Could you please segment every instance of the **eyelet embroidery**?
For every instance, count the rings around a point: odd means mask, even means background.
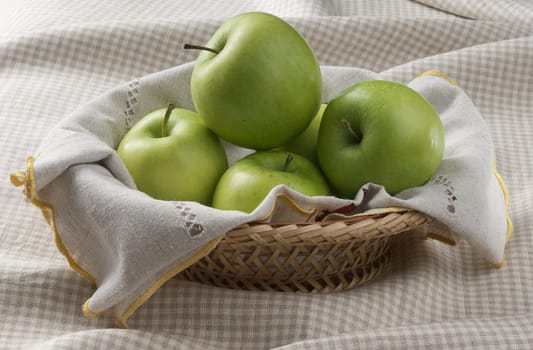
[[[195,238],[201,235],[204,230],[203,225],[195,221],[197,216],[192,212],[191,208],[187,206],[184,202],[176,202],[175,206],[179,213],[179,215],[184,221],[183,227],[191,238]]]
[[[434,184],[439,184],[444,187],[444,191],[447,197],[447,201],[446,208],[447,213],[451,215],[456,215],[456,203],[458,199],[455,189],[451,180],[444,176],[440,175],[432,178],[430,182]]]
[[[135,108],[138,104],[137,94],[139,94],[138,87],[140,84],[140,80],[136,79],[128,84],[127,101],[126,99],[124,114],[127,128],[129,129],[133,126],[135,117]]]

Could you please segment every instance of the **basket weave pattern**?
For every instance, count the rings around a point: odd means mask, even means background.
[[[228,232],[218,245],[206,256],[184,271],[184,276],[191,280],[226,288],[252,290],[295,292],[332,292],[350,289],[368,281],[378,274],[389,260],[392,239],[400,233],[416,229],[435,221],[428,215],[415,211],[406,211],[385,214],[361,216],[346,220],[311,223],[267,224],[247,224]]]

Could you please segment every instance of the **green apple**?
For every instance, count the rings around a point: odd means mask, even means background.
[[[317,147],[318,135],[319,129],[323,114],[327,104],[321,104],[319,110],[314,118],[305,130],[295,138],[281,147],[281,149],[304,156],[305,157],[310,160],[318,166],[319,164],[317,152]]]
[[[226,141],[242,147],[254,149],[270,149],[278,147],[302,132],[309,124],[319,108],[322,88],[321,70],[313,51],[301,35],[290,24],[275,16],[260,12],[248,12],[234,16],[223,23],[204,46],[190,45],[186,44],[184,48],[194,48],[202,50],[195,62],[190,83],[193,102],[196,110],[209,128]]]
[[[340,196],[352,199],[364,183],[371,182],[384,186],[388,193],[393,195],[406,189],[422,185],[434,174],[442,160],[444,148],[444,129],[439,116],[432,106],[422,95],[405,85],[391,81],[373,80],[359,83],[343,91],[329,103],[324,113],[319,131],[318,142],[318,154],[320,165],[331,185]]]
[[[312,196],[329,195],[329,189],[324,177],[316,166],[310,161],[302,156],[285,151],[278,150],[260,151],[249,155],[232,164],[222,176],[216,187],[213,199],[212,206],[219,209],[230,210],[238,210],[250,213],[260,204],[274,186],[282,184],[304,195]]]
[[[126,166],[139,190],[157,199],[168,200],[193,201],[206,205],[210,205],[215,187],[220,177],[227,168],[227,160],[225,151],[218,137],[210,130],[206,126],[196,113],[183,109],[175,109],[172,104],[166,109],[157,110],[145,116],[130,129],[121,141],[117,150],[119,156]]]

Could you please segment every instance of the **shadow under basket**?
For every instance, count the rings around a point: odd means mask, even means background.
[[[418,229],[434,221],[432,217],[414,210],[400,212],[358,216],[344,220],[308,223],[266,224],[257,223],[247,224],[228,232],[216,247],[206,256],[185,270],[183,276],[189,280],[226,288],[248,290],[325,293],[351,289],[368,281],[379,274],[390,259],[391,242],[398,234]]]

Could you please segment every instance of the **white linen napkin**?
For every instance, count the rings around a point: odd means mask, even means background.
[[[495,169],[494,152],[489,130],[479,112],[464,91],[441,73],[430,72],[414,79],[409,85],[428,99],[439,113],[445,127],[446,143],[442,165],[426,185],[404,191],[394,196],[388,195],[380,185],[366,184],[352,200],[329,197],[308,198],[282,186],[277,186],[251,214],[234,211],[221,211],[192,202],[176,202],[156,200],[137,190],[131,177],[115,151],[121,139],[133,124],[151,111],[165,107],[169,101],[179,107],[193,109],[189,86],[193,62],[136,79],[120,86],[87,103],[66,117],[52,129],[33,157],[28,158],[25,171],[14,171],[10,179],[15,186],[23,186],[26,197],[41,209],[54,234],[57,245],[73,269],[96,285],[96,290],[82,308],[89,317],[113,308],[116,319],[124,326],[129,316],[165,282],[207,254],[216,245],[226,232],[244,223],[260,220],[275,221],[304,221],[353,203],[356,207],[355,214],[378,208],[401,207],[415,209],[431,215],[456,235],[465,239],[491,263],[498,264],[502,261],[506,241],[511,231],[511,223],[507,214],[507,191]],[[360,81],[380,78],[379,74],[362,69],[345,67],[323,67],[323,102],[327,102],[345,88]],[[247,154],[248,150],[224,143],[230,164]],[[300,210],[289,210],[279,198],[287,199],[295,204]]]

